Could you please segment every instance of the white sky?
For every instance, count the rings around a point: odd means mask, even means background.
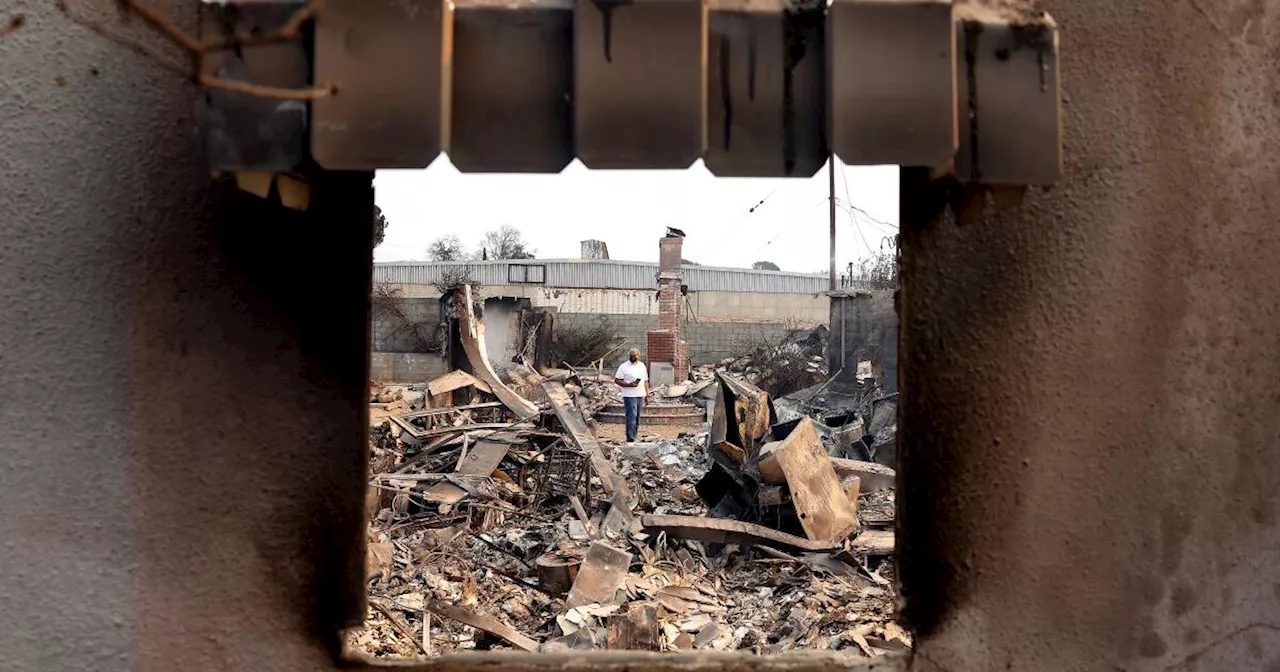
[[[427,245],[437,237],[454,232],[472,251],[483,232],[508,224],[520,229],[539,258],[579,258],[581,239],[604,239],[612,258],[657,262],[658,241],[669,224],[685,231],[684,258],[709,266],[746,267],[759,260],[773,261],[786,271],[826,273],[828,262],[828,180],[825,166],[811,179],[716,178],[699,163],[684,171],[590,171],[575,161],[559,175],[461,174],[443,155],[425,170],[383,170],[375,176],[375,199],[390,223],[384,241],[374,252],[375,261],[425,260]],[[896,166],[846,167],[837,163],[836,186],[837,204],[851,202],[870,216],[841,207],[837,212],[837,259],[839,269],[879,248],[884,237],[895,235],[898,222],[898,172]]]

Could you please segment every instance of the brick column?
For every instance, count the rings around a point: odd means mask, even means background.
[[[659,329],[647,333],[647,357],[650,362],[663,362],[672,364],[676,383],[687,380],[689,372],[689,350],[683,334],[685,298],[681,290],[683,283],[682,256],[682,237],[668,236],[660,239],[660,263],[658,279]]]

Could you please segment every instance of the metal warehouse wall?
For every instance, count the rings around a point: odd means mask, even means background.
[[[513,266],[539,266],[545,268],[543,286],[554,288],[656,289],[657,264],[614,260],[524,260],[514,261],[437,262],[433,263],[405,262],[375,264],[374,282],[400,284],[430,285],[440,280],[448,269],[467,268],[477,282],[486,286],[511,284]],[[804,274],[704,267],[685,267],[685,282],[691,291],[712,291],[819,294],[829,290],[829,278],[822,274]]]

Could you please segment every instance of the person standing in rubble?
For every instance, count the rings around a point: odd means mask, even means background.
[[[637,437],[642,406],[646,404],[649,387],[646,365],[641,361],[641,353],[639,349],[631,349],[629,355],[629,359],[620,365],[615,375],[615,382],[621,389],[624,405],[626,422],[625,426],[626,442],[634,443]]]

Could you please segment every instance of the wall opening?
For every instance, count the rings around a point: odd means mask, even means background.
[[[592,650],[781,652],[824,649],[864,660],[910,649],[911,637],[896,621],[897,581],[893,552],[896,440],[896,168],[838,168],[840,189],[824,172],[809,180],[715,180],[699,165],[687,171],[600,173],[574,165],[558,176],[460,175],[443,158],[426,171],[378,173],[374,191],[382,219],[373,277],[367,580],[369,608],[364,627],[345,633],[349,657],[409,659],[482,651],[566,652]],[[829,204],[837,205],[838,290],[829,289]],[[476,201],[462,196],[468,189],[503,196]],[[609,209],[574,204],[575,195],[609,204]]]

